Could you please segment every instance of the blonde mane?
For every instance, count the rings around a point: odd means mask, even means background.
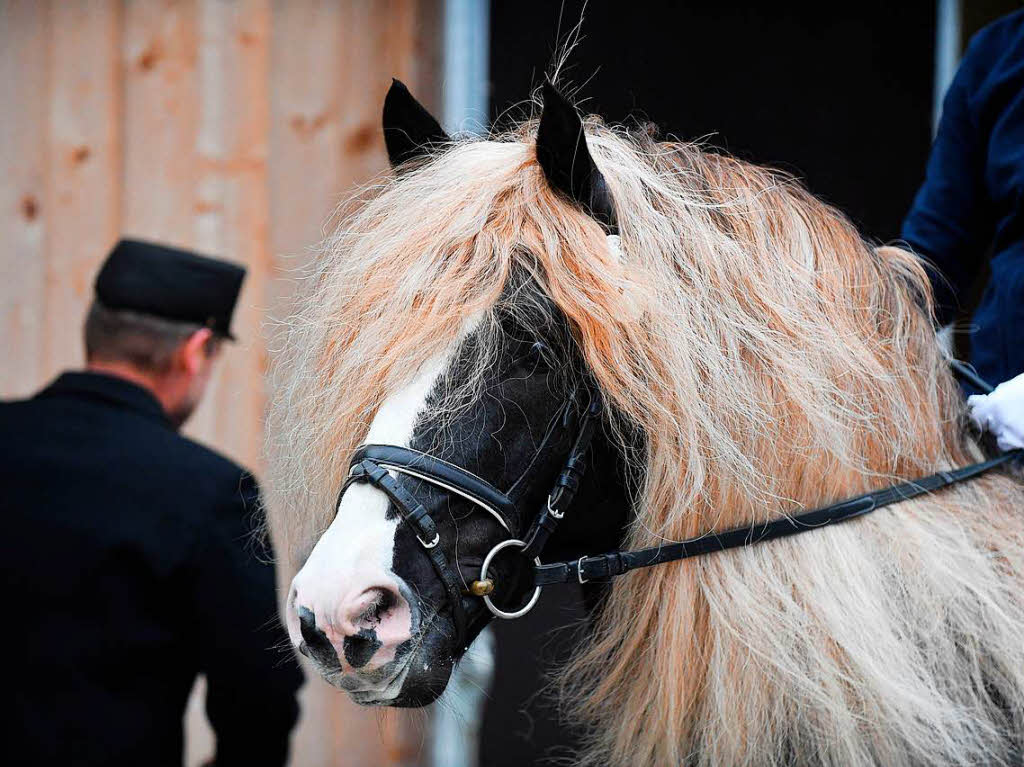
[[[625,547],[648,546],[785,514],[979,459],[979,451],[962,434],[963,406],[934,338],[928,280],[912,253],[867,245],[847,219],[777,173],[683,144],[660,144],[589,121],[586,140],[610,187],[621,228],[622,256],[610,254],[601,227],[549,189],[534,155],[535,122],[486,141],[464,141],[400,176],[383,179],[347,213],[306,279],[274,369],[276,393],[270,417],[271,479],[267,501],[278,550],[295,566],[327,526],[351,450],[360,443],[380,402],[455,338],[467,316],[491,317],[510,273],[527,270],[569,320],[584,358],[605,395],[611,422],[635,424],[645,433],[644,473]],[[592,640],[565,671],[562,689],[573,714],[590,728],[582,763],[642,765],[875,765],[1004,763],[1013,734],[1024,732],[1024,531],[1021,484],[1005,476],[991,476],[821,531],[634,573],[616,582]]]

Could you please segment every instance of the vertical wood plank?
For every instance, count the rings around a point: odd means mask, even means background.
[[[415,8],[415,18],[410,49],[412,53],[407,65],[411,70],[411,76],[417,84],[419,99],[438,119],[442,119],[443,48],[444,0],[417,0]]]
[[[94,274],[119,233],[120,169],[119,6],[110,2],[99,4],[83,0],[70,0],[53,4],[48,125],[49,149],[47,206],[49,210],[44,313],[46,330],[42,357],[48,376],[67,367],[80,367],[84,361],[81,328],[92,293]]]
[[[246,0],[236,3],[200,0],[198,62],[199,96],[196,185],[192,203],[197,248],[244,265],[249,270],[235,310],[233,326],[238,342],[224,345],[216,377],[188,431],[220,449],[256,472],[262,462],[262,427],[266,396],[264,389],[266,351],[261,331],[271,264],[268,221],[267,159],[269,122],[268,74],[270,27],[269,0]]]
[[[124,82],[124,161],[122,197],[122,230],[128,234],[193,248],[195,239],[192,204],[197,172],[195,159],[198,124],[198,81],[196,70],[198,52],[197,5],[191,0],[172,0],[168,2],[141,1],[125,3],[122,72]]]
[[[436,62],[432,59],[421,61],[419,55],[423,50],[418,46],[419,28],[437,29],[439,25],[430,14],[436,3],[419,0],[354,0],[346,4],[345,43],[339,50],[342,79],[342,99],[346,107],[341,116],[341,137],[343,153],[343,165],[337,181],[342,189],[352,191],[386,168],[387,158],[380,122],[383,100],[393,77],[400,78],[427,107],[435,109],[439,89],[427,83],[427,78]]]
[[[346,7],[344,44],[339,50],[338,64],[342,73],[342,98],[346,107],[341,116],[341,137],[343,153],[343,164],[337,182],[340,188],[350,192],[386,168],[387,159],[380,122],[380,109],[392,77],[407,78],[407,74],[395,68],[393,58],[395,40],[407,36],[408,15],[402,7],[391,0],[376,3],[371,0],[352,0]],[[408,86],[415,92],[415,83],[407,82]]]
[[[344,191],[339,185],[342,163],[341,120],[346,105],[342,100],[342,73],[338,64],[339,51],[344,47],[345,14],[341,3],[310,0],[274,0],[273,9],[270,85],[271,111],[269,172],[271,209],[270,234],[276,272],[280,279],[273,287],[273,305],[289,298],[292,291],[291,276],[306,264],[312,248],[322,237],[324,223]]]
[[[0,5],[0,104],[5,104],[4,115],[0,122],[0,236],[4,244],[0,264],[0,334],[5,362],[0,368],[0,397],[24,396],[40,385],[43,378],[42,351],[46,334],[44,326],[46,225],[50,215],[46,202],[47,135],[50,31],[49,4],[32,0],[4,0]]]
[[[380,110],[392,77],[403,79],[427,107],[436,111],[440,103],[441,0],[328,2],[276,0],[274,4],[271,80],[271,153],[270,157],[271,243],[280,281],[274,285],[275,299],[287,298],[292,287],[288,275],[306,264],[312,247],[322,239],[326,222],[337,205],[386,166],[386,155],[380,127]]]

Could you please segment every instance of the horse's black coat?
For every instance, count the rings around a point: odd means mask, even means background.
[[[502,331],[497,363],[487,367],[481,397],[456,409],[456,417],[428,418],[417,425],[409,447],[469,469],[513,498],[522,517],[513,519],[513,536],[521,536],[542,507],[576,434],[571,428],[559,428],[570,393],[578,387],[582,364],[566,325],[537,285],[521,275],[514,278],[499,307]],[[444,587],[410,525],[400,524],[397,530],[392,569],[415,590],[427,626],[417,653],[424,662],[413,662],[401,696],[391,705],[424,705],[443,691],[453,664],[464,648],[455,644],[455,631]],[[620,544],[629,504],[619,454],[599,431],[592,444],[586,483],[547,548],[553,557],[600,550]],[[395,478],[425,507],[437,525],[442,553],[467,584],[478,577],[484,555],[497,543],[511,537],[495,519],[462,498],[413,477],[399,474]],[[505,610],[517,608],[531,589],[532,572],[526,559],[511,552],[496,557],[489,575],[498,584],[492,599]],[[481,351],[476,337],[468,338],[428,399],[427,412],[451,411],[450,403],[441,400],[467,373]],[[493,617],[479,598],[465,595],[461,602],[468,619],[467,644]]]

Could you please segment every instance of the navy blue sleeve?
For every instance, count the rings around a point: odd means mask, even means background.
[[[925,179],[903,224],[902,236],[913,250],[930,262],[929,272],[935,292],[939,324],[946,324],[954,319],[962,298],[984,268],[994,230],[994,222],[984,181],[986,137],[978,133],[971,109],[971,97],[980,62],[976,44],[971,45],[944,99],[941,119],[928,162]]]
[[[264,546],[254,530],[259,526],[259,496],[256,482],[247,474],[240,479],[222,511],[205,531],[196,571],[194,602],[198,608],[196,631],[202,669],[207,678],[207,715],[216,735],[216,767],[279,767],[287,762],[290,732],[298,717],[296,693],[303,679],[277,615],[275,575],[268,546]]]

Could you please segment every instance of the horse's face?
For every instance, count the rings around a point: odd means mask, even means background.
[[[504,510],[494,515],[454,488],[429,482],[394,467],[360,460],[340,497],[333,523],[318,541],[294,580],[287,599],[287,624],[292,641],[332,683],[348,691],[358,703],[413,707],[431,702],[443,691],[455,663],[492,615],[483,597],[467,593],[496,544],[523,537],[542,508],[568,455],[589,399],[580,383],[586,376],[565,319],[532,278],[517,276],[492,318],[469,321],[447,350],[422,367],[410,383],[381,404],[364,442],[411,449],[464,469],[490,485]],[[537,133],[537,158],[549,183],[612,231],[615,218],[607,186],[586,148],[579,116],[549,83],[545,86],[545,109]],[[576,503],[587,511],[568,515],[559,532],[567,548],[614,545],[622,531],[624,500],[614,473],[593,468],[588,484],[593,495]],[[448,141],[438,123],[396,82],[383,108],[385,137],[392,163],[400,170],[427,147]],[[512,544],[494,555],[486,575],[495,587],[489,598],[496,609],[512,612],[529,600],[531,589],[531,564]],[[480,365],[482,348],[488,352],[486,365]],[[467,393],[466,379],[478,383]]]
[[[578,405],[571,395],[567,361],[550,340],[527,336],[514,327],[501,333],[496,354],[475,394],[452,414],[450,392],[458,386],[479,352],[479,330],[469,322],[458,342],[421,370],[412,382],[383,403],[370,427],[366,443],[409,447],[466,469],[502,491],[515,503],[508,531],[498,519],[464,497],[403,473],[393,473],[394,480],[423,506],[437,525],[438,547],[455,578],[466,623],[464,642],[458,642],[453,601],[425,547],[385,493],[370,484],[352,483],[341,496],[335,520],[318,542],[293,582],[288,601],[288,626],[292,641],[329,681],[347,691],[359,703],[382,705],[422,705],[432,701],[444,689],[455,661],[491,616],[481,597],[468,593],[471,582],[479,577],[483,558],[498,542],[520,537],[544,502],[570,447]],[[491,600],[504,610],[520,606],[530,594],[528,562],[512,550],[497,555],[487,575],[496,584]]]

